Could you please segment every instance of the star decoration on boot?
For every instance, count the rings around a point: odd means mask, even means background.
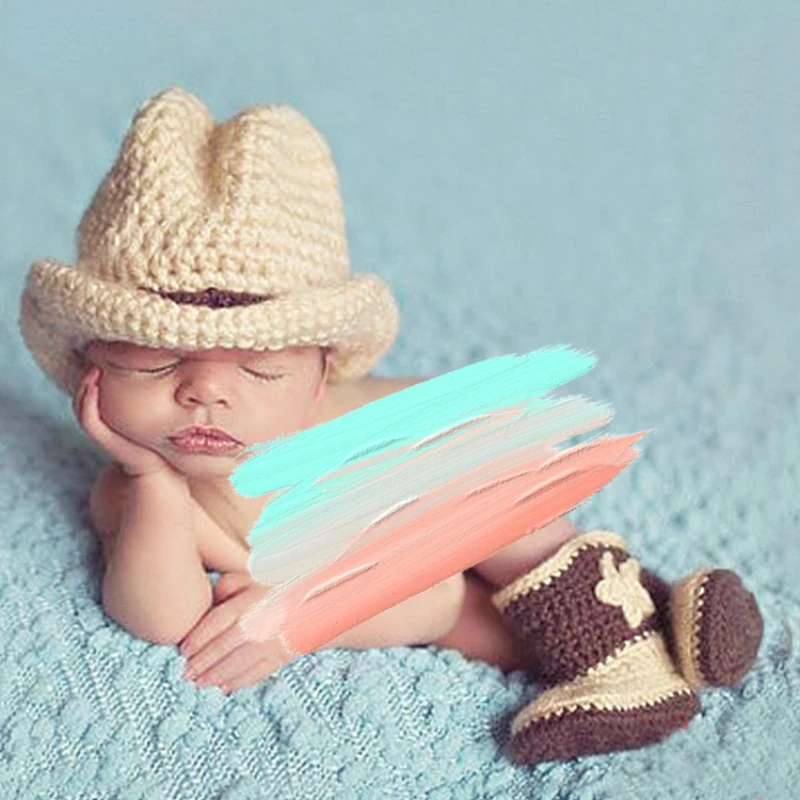
[[[637,560],[630,558],[617,567],[611,552],[604,552],[600,562],[602,578],[595,587],[595,596],[602,603],[620,607],[630,628],[637,628],[644,619],[655,612],[655,606],[649,594],[640,582],[640,566]]]

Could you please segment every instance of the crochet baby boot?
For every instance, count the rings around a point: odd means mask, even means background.
[[[754,596],[746,590],[737,574],[727,569],[706,569],[697,571],[675,585],[672,590],[669,605],[673,642],[672,647],[684,678],[696,690],[712,687],[734,686],[743,678],[754,662],[763,637],[763,619]]]
[[[696,690],[736,685],[754,664],[763,636],[763,620],[754,595],[747,590],[737,574],[727,569],[708,569],[698,570],[672,586],[650,570],[641,568],[641,582],[655,603],[669,651],[688,683]]]
[[[512,720],[509,748],[516,762],[530,764],[638,748],[660,741],[687,724],[700,709],[697,696],[678,670],[668,650],[656,606],[641,582],[639,562],[628,557],[626,542],[616,533],[596,531],[575,537],[544,562],[492,595],[492,602],[517,635],[536,679],[549,686]]]

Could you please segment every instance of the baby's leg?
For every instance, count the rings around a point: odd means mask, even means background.
[[[341,634],[319,649],[337,648],[360,649],[428,644],[453,628],[459,616],[465,593],[465,580],[462,572],[457,574],[383,611]]]
[[[430,643],[445,648],[459,650],[466,658],[483,661],[506,671],[525,669],[524,659],[517,639],[505,624],[499,613],[490,602],[490,596],[495,589],[479,576],[469,571],[464,574],[465,580],[465,593],[461,612],[454,627],[445,635]]]
[[[476,565],[465,573],[466,589],[461,613],[453,629],[444,636],[434,641],[435,645],[460,651],[468,658],[481,660],[505,671],[525,669],[526,663],[518,638],[505,622],[490,600],[493,592],[544,561],[579,532],[565,517],[526,536]]]
[[[492,586],[499,589],[509,584],[512,580],[539,565],[560,549],[562,545],[581,532],[564,516],[553,522],[527,535],[501,550],[473,567],[474,571]]]

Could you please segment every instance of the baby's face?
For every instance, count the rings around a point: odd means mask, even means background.
[[[253,455],[243,452],[245,447],[294,433],[311,425],[324,395],[327,370],[323,370],[322,350],[318,347],[294,347],[275,352],[218,348],[200,351],[156,349],[120,342],[93,341],[84,349],[87,360],[101,368],[100,386],[100,411],[103,420],[114,429],[135,442],[155,450],[181,473],[194,476],[229,475],[235,465]],[[182,429],[194,424],[219,428],[243,444],[238,450],[225,454],[191,454],[176,446],[170,439]]]

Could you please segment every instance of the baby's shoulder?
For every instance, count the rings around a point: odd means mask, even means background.
[[[342,393],[342,404],[344,408],[343,413],[354,410],[375,401],[430,379],[422,377],[380,378],[369,376],[349,386],[343,384]]]

